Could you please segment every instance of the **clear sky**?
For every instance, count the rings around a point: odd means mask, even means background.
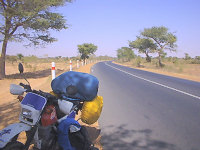
[[[98,49],[95,55],[103,55],[116,56],[116,50],[121,47],[128,46],[128,41],[135,40],[137,35],[145,28],[149,28],[153,26],[166,26],[170,32],[174,32],[178,39],[177,44],[178,46],[177,53],[171,53],[172,56],[184,57],[184,53],[189,53],[190,56],[200,56],[200,0],[76,0],[74,2],[56,10],[66,17],[69,28],[60,32],[52,32],[52,35],[56,37],[58,41],[43,48],[36,48],[32,47],[24,48],[22,43],[9,43],[7,54],[12,54],[21,53],[24,55],[31,55],[44,56],[46,53],[49,56],[58,56],[69,57],[78,55],[77,44],[92,43],[98,46]]]

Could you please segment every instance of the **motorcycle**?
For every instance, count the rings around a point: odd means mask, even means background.
[[[69,139],[63,142],[58,135],[65,136],[68,134],[76,135],[79,131],[83,129],[79,123],[75,120],[75,116],[80,109],[81,111],[82,104],[83,104],[81,100],[72,102],[68,99],[59,99],[58,97],[46,92],[39,90],[32,90],[31,86],[25,77],[24,77],[28,84],[19,83],[21,85],[10,84],[10,93],[14,95],[19,95],[18,98],[20,100],[21,110],[19,117],[19,123],[15,123],[8,126],[0,131],[0,150],[28,150],[31,144],[34,144],[34,149],[41,150],[60,150],[71,149],[76,150],[70,143]],[[22,142],[17,141],[18,137],[21,132],[25,132],[27,138],[25,144],[21,143]],[[99,150],[92,145],[92,144],[88,142],[86,149],[92,149]],[[23,65],[19,63],[19,69],[20,73],[23,73]],[[66,128],[66,124],[68,124],[68,129],[63,130],[62,127]],[[25,97],[20,96],[26,92]],[[61,133],[64,131],[65,133]]]

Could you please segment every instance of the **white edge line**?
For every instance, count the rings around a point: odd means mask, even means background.
[[[199,99],[200,99],[200,97],[195,95],[193,95],[189,93],[176,89],[162,84],[158,83],[154,81],[149,80],[135,75],[122,70],[118,68],[112,66],[106,63],[105,62],[106,65],[111,67],[115,69],[125,73],[132,76],[146,81],[160,86],[173,90],[177,92],[179,92],[186,95]]]

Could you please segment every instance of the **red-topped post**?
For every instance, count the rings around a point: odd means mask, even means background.
[[[52,62],[52,80],[55,79],[56,76],[55,71],[55,62]]]
[[[72,71],[72,61],[70,59],[70,71]]]

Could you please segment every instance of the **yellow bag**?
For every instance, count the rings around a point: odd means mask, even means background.
[[[103,104],[103,97],[101,96],[96,96],[93,100],[88,102],[84,102],[83,104],[81,116],[81,121],[85,123],[90,125],[91,124],[95,123],[99,118],[102,110]]]

